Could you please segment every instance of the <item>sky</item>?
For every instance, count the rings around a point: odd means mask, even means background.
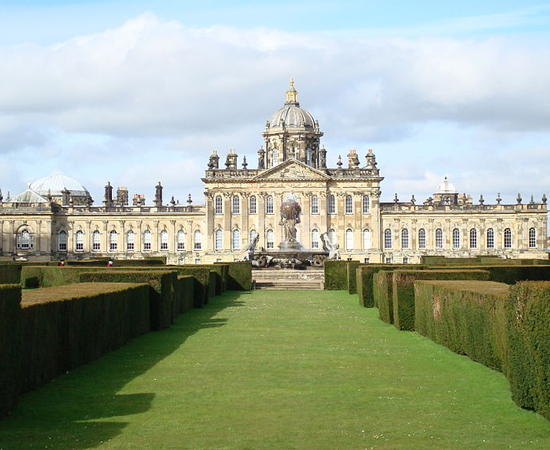
[[[289,79],[293,77],[301,105],[319,121],[329,166],[335,167],[338,156],[356,148],[363,162],[369,148],[375,152],[382,177],[382,201],[428,198],[447,175],[458,191],[471,194],[475,204],[482,194],[486,203],[493,203],[499,192],[505,203],[514,203],[519,192],[525,201],[550,193],[550,3],[525,0],[427,1],[316,0],[242,1],[109,0],[105,1],[33,0],[0,0],[0,187],[5,197],[16,194],[38,179],[58,172],[76,179],[89,189],[97,204],[101,204],[104,184],[128,187],[130,194],[143,193],[151,204],[155,185],[161,180],[166,204],[172,195],[183,204],[190,193],[195,203],[203,203],[202,177],[212,150],[217,150],[223,162],[230,148],[248,159],[249,168],[255,168],[265,122],[283,105]]]

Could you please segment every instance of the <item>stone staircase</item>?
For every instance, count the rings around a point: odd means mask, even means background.
[[[320,290],[324,289],[324,272],[323,268],[309,268],[306,270],[282,269],[266,268],[268,269],[253,269],[252,274],[254,289],[271,290]]]

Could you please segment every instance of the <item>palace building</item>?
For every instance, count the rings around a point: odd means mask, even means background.
[[[22,193],[5,199],[0,195],[0,257],[40,260],[106,257],[117,259],[140,259],[152,256],[165,256],[169,264],[207,263],[240,259],[249,242],[258,235],[258,245],[268,252],[277,252],[284,236],[279,208],[288,195],[292,195],[301,206],[300,222],[296,224],[297,238],[305,249],[322,250],[321,234],[326,232],[332,243],[339,245],[341,257],[376,263],[418,263],[422,256],[470,257],[484,255],[507,258],[547,258],[547,199],[523,201],[518,195],[516,204],[503,204],[499,196],[494,204],[486,204],[482,196],[475,205],[470,195],[462,194],[445,178],[431,197],[419,203],[413,198],[407,202],[380,202],[382,178],[372,149],[362,155],[350,149],[345,162],[339,156],[336,167],[327,167],[327,151],[321,144],[322,133],[319,124],[308,111],[300,106],[297,92],[291,79],[284,105],[270,117],[263,132],[264,144],[258,151],[256,168],[249,168],[249,163],[231,149],[222,163],[216,150],[210,155],[204,177],[205,197],[204,204],[164,202],[161,182],[157,184],[153,204],[147,205],[143,196],[135,194],[130,205],[128,189],[120,186],[114,194],[110,183],[106,184],[103,205],[95,206],[88,190],[72,178],[59,175],[47,177],[33,183]]]

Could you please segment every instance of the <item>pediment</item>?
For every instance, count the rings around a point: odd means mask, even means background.
[[[299,161],[294,159],[290,159],[278,165],[259,174],[254,178],[257,180],[275,180],[327,180],[331,178],[330,176]]]

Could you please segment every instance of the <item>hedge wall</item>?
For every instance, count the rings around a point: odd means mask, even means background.
[[[347,289],[349,294],[357,294],[357,274],[356,269],[362,264],[358,261],[348,261],[346,267]]]
[[[228,282],[227,289],[232,290],[252,290],[252,264],[248,261],[239,261],[241,262],[224,263],[228,265]]]
[[[0,284],[19,284],[21,277],[21,265],[15,264],[2,264],[0,267]]]
[[[481,280],[488,281],[490,272],[478,270],[464,271],[466,270],[422,270],[412,271],[398,270],[393,272],[393,284],[392,288],[393,294],[393,323],[398,329],[410,331],[414,330],[415,313],[414,284],[415,280]]]
[[[382,270],[390,271],[402,269],[409,269],[422,270],[426,266],[416,265],[393,265],[383,264],[379,265],[371,264],[361,264],[356,269],[356,273],[357,293],[359,297],[359,301],[360,305],[370,308],[378,305],[375,302],[374,289],[373,291],[374,279],[373,281],[374,274]]]
[[[21,271],[21,285],[28,288],[60,286],[79,282],[80,274],[81,270],[90,270],[83,268],[82,269],[76,268],[49,266],[31,266],[23,265]]]
[[[375,303],[378,307],[379,311],[379,318],[383,321],[392,324],[394,320],[393,315],[393,286],[392,282],[393,276],[392,271],[382,270],[374,274],[373,279],[373,295]]]
[[[110,270],[87,272],[81,273],[80,278],[80,282],[90,282],[95,283],[100,282],[117,283],[121,282],[126,283],[148,283],[150,286],[149,301],[150,309],[150,326],[151,330],[158,330],[166,328],[172,324],[174,319],[173,312],[178,307],[174,307],[174,303],[178,301],[177,294],[177,273],[174,271],[155,271],[151,270],[143,271],[136,271],[114,270]]]
[[[189,275],[177,276],[178,288],[178,292],[179,300],[177,303],[179,309],[175,312],[179,313],[183,313],[193,308],[194,302],[194,295],[195,281],[193,277]]]
[[[20,356],[21,328],[20,301],[21,303],[21,287],[18,285],[9,285],[0,285],[0,418],[5,417],[9,412],[16,405],[19,394],[20,367],[19,360]]]
[[[326,290],[344,290],[348,289],[347,272],[347,268],[348,262],[341,260],[325,260],[324,263],[325,287],[323,288]]]
[[[24,291],[21,312],[21,392],[26,392],[46,383],[57,376],[99,357],[121,346],[130,339],[145,333],[149,330],[149,286],[145,284],[104,284],[90,283],[28,291]]]
[[[519,406],[536,411],[550,421],[550,282],[523,282],[511,287],[511,293],[506,312],[508,323],[507,329],[508,333],[509,357],[505,362],[503,370],[510,382],[512,397]]]
[[[437,343],[445,346],[457,353],[466,355],[472,359],[498,371],[502,371],[502,363],[507,351],[505,305],[510,289],[509,285],[488,281],[462,281],[418,281],[414,282],[415,294],[415,330]]]

